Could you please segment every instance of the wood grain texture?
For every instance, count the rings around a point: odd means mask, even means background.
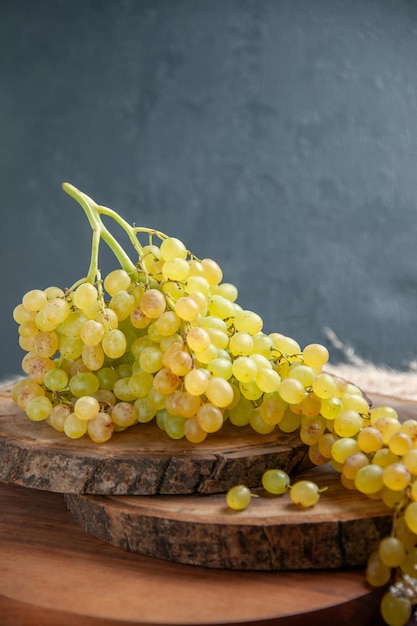
[[[116,433],[108,443],[95,444],[87,437],[73,441],[42,422],[32,423],[10,398],[10,387],[3,387],[0,393],[0,480],[38,489],[67,493],[126,494],[137,495],[223,492],[235,483],[245,482],[250,487],[259,485],[262,474],[269,467],[279,467],[291,473],[307,463],[305,447],[296,434],[285,434],[277,430],[269,435],[259,435],[249,427],[237,428],[228,423],[218,432],[208,436],[203,444],[192,444],[185,440],[173,441],[153,423],[141,424],[121,433]]]
[[[374,501],[355,491],[349,491],[341,485],[339,475],[330,469],[315,468],[305,473],[296,475],[296,479],[307,478],[314,481],[321,487],[327,487],[318,504],[311,508],[304,509],[292,504],[288,493],[278,497],[270,496],[261,489],[252,490],[259,495],[245,511],[233,512],[227,507],[224,494],[205,496],[154,496],[150,497],[73,495],[65,496],[70,511],[79,524],[89,533],[123,549],[160,558],[204,567],[247,570],[278,570],[338,568],[348,566],[364,566],[370,553],[377,545],[380,538],[390,533],[392,517],[383,503]]]
[[[270,626],[318,626],[350,626],[355,622],[364,626],[382,626],[378,608],[379,592],[373,592],[365,586],[363,569],[322,570],[299,572],[266,572],[215,570],[159,560],[118,549],[87,534],[76,524],[67,510],[62,494],[26,489],[15,485],[0,484],[1,513],[0,518],[0,624],[5,626],[150,626],[163,624],[171,626],[240,624]]]

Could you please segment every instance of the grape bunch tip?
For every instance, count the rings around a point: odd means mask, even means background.
[[[386,406],[371,407],[359,387],[325,371],[330,352],[318,342],[301,347],[296,340],[279,332],[265,332],[260,314],[240,307],[237,286],[223,280],[223,272],[216,260],[196,257],[181,240],[154,229],[132,226],[114,210],[99,204],[68,182],[61,186],[83,209],[92,230],[91,257],[87,273],[69,288],[53,286],[30,289],[13,310],[13,317],[18,326],[19,344],[25,354],[21,363],[25,376],[12,386],[12,399],[33,422],[44,422],[70,439],[89,437],[94,444],[103,444],[132,427],[151,422],[173,440],[185,439],[196,446],[228,422],[238,429],[247,426],[260,435],[297,432],[314,466],[329,464],[340,474],[342,485],[376,499],[381,499],[393,513],[392,533],[368,559],[366,582],[375,587],[389,586],[381,602],[381,613],[388,626],[401,626],[408,621],[417,598],[417,420],[400,421],[394,408]],[[316,505],[323,490],[307,479],[290,484],[290,477],[280,469],[265,471],[261,484],[266,491],[280,497],[288,493],[291,501],[305,508]],[[255,495],[244,485],[234,485],[225,496],[229,508],[239,512],[247,508]],[[118,264],[103,278],[99,268],[99,250],[103,242],[110,248]],[[128,254],[103,221],[103,217],[122,228],[133,247]]]

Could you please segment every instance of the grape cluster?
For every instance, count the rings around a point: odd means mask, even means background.
[[[222,269],[212,258],[198,259],[181,241],[155,230],[130,226],[113,210],[99,205],[67,182],[63,188],[83,207],[93,231],[90,267],[87,275],[69,288],[32,289],[25,294],[12,313],[19,329],[19,344],[26,353],[21,364],[26,376],[13,386],[12,398],[32,421],[44,421],[73,440],[87,435],[96,443],[106,442],[117,432],[151,421],[171,438],[199,444],[212,433],[220,430],[226,421],[237,427],[249,426],[257,433],[297,432],[308,449],[309,458],[314,465],[332,464],[346,489],[355,489],[371,498],[380,499],[394,512],[392,536],[382,539],[377,551],[370,556],[365,578],[373,586],[390,585],[380,607],[387,625],[400,626],[406,623],[417,598],[417,420],[401,423],[395,410],[387,406],[371,407],[359,387],[324,371],[330,354],[324,345],[313,343],[301,348],[297,341],[278,332],[265,333],[261,316],[237,304],[238,288],[224,281]],[[262,487],[278,496],[288,491],[293,502],[306,507],[315,505],[323,490],[310,481],[300,481],[291,486],[287,473],[273,469],[263,474]],[[137,255],[134,263],[103,223],[102,216],[113,219],[126,233]],[[230,508],[244,510],[254,495],[243,485],[236,485],[225,495]],[[101,240],[111,247],[119,266],[102,278],[97,257]]]

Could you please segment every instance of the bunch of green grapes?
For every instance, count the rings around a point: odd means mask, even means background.
[[[106,442],[117,432],[151,421],[169,437],[198,444],[229,422],[238,428],[248,426],[260,434],[297,432],[308,449],[309,458],[314,465],[332,464],[345,487],[382,500],[393,512],[392,536],[382,539],[378,550],[370,556],[366,576],[372,586],[390,585],[380,607],[386,623],[392,626],[405,625],[417,598],[417,420],[401,423],[395,410],[389,407],[371,407],[359,387],[324,371],[330,354],[324,345],[313,343],[301,348],[295,339],[277,332],[265,333],[261,316],[238,305],[238,288],[223,280],[223,271],[214,259],[199,259],[179,240],[152,229],[131,226],[113,210],[98,204],[67,182],[62,187],[83,207],[92,228],[91,262],[87,275],[65,290],[55,286],[28,291],[13,311],[19,332],[19,344],[26,353],[21,364],[26,376],[14,385],[11,397],[32,421],[44,421],[73,440],[87,435],[96,443]],[[280,496],[288,492],[293,503],[306,507],[316,505],[323,490],[306,480],[290,485],[289,477],[273,469],[263,477],[263,488]],[[135,252],[134,262],[103,223],[102,216],[112,219],[126,232]],[[99,268],[99,245],[104,240],[118,260],[118,267],[102,278]],[[231,508],[245,510],[253,496],[244,485],[237,485],[226,497]]]

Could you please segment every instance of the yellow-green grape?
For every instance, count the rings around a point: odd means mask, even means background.
[[[186,350],[180,349],[172,350],[166,362],[164,362],[171,371],[178,376],[184,376],[188,374],[191,370],[193,366],[193,360],[190,354]]]
[[[400,458],[392,452],[389,448],[384,447],[376,451],[372,459],[372,463],[379,465],[384,468],[394,463],[399,462]]]
[[[360,414],[356,411],[350,410],[343,411],[333,420],[334,428],[334,432],[341,437],[353,437],[358,434],[361,429],[363,425],[363,419]]]
[[[403,458],[402,460],[405,466],[408,470],[413,476],[417,476],[417,449],[415,448],[414,448],[408,452]]]
[[[167,395],[173,392],[177,388],[180,381],[180,378],[169,369],[167,368],[161,368],[155,375],[153,381],[153,385],[155,390],[162,394]]]
[[[168,414],[165,421],[165,431],[170,438],[175,440],[182,439],[185,435],[185,427],[186,419],[180,416],[176,415],[172,415]]]
[[[234,319],[236,308],[235,304],[231,302],[227,299],[222,296],[218,295],[210,295],[208,303],[208,311],[210,316],[214,316],[219,318],[223,320]]]
[[[314,368],[319,368],[326,364],[329,359],[329,354],[328,349],[324,346],[319,344],[313,343],[313,344],[306,345],[302,352],[303,361],[307,365]]]
[[[61,298],[53,298],[48,300],[43,309],[43,319],[47,322],[53,323],[56,327],[60,324],[66,320],[69,315],[71,310],[70,305],[65,299]]]
[[[134,396],[138,398],[145,397],[149,394],[153,387],[153,377],[151,373],[141,370],[129,377],[128,384],[130,390]]]
[[[226,500],[227,504],[232,510],[239,511],[246,509],[250,503],[252,498],[252,495],[249,488],[242,484],[241,485],[237,485],[228,490],[226,496]]]
[[[405,626],[409,621],[411,616],[412,608],[410,600],[407,597],[395,595],[393,592],[389,591],[383,595],[381,602],[381,613],[384,620],[388,626]]]
[[[34,289],[29,291],[23,296],[22,301],[22,305],[26,310],[35,312],[40,310],[46,305],[47,301],[47,297],[44,291],[38,289]]]
[[[247,356],[251,354],[253,350],[254,344],[252,337],[249,333],[245,332],[237,332],[229,338],[229,349],[230,353],[234,356]]]
[[[179,282],[170,281],[166,281],[161,284],[161,289],[164,296],[174,302],[184,296],[187,295],[184,288],[184,284]]]
[[[336,391],[336,384],[333,377],[329,374],[325,373],[321,373],[315,377],[312,384],[312,388],[314,392],[319,398],[324,399],[328,399],[334,396]]]
[[[156,275],[160,274],[162,265],[162,262],[160,249],[157,245],[153,244],[149,244],[142,247],[142,256],[141,260],[143,266],[149,274]]]
[[[318,417],[310,417],[308,418],[304,417],[301,421],[300,438],[302,442],[309,446],[317,444],[320,439],[324,433],[325,429],[325,425],[323,420]]]
[[[245,383],[241,382],[239,384],[239,388],[241,395],[252,401],[256,401],[260,399],[263,395],[263,391],[258,387],[255,381],[250,381]]]
[[[80,333],[80,337],[85,344],[89,346],[94,346],[99,344],[103,338],[105,333],[105,329],[103,325],[95,320],[91,319],[85,322],[81,328]]]
[[[358,452],[360,450],[357,441],[353,438],[342,438],[335,441],[332,446],[331,451],[332,458],[338,463],[343,464],[347,457],[354,453]]]
[[[167,280],[178,281],[184,281],[187,279],[190,270],[189,265],[186,259],[176,258],[165,260],[163,264],[161,269],[163,277]]]
[[[99,311],[95,319],[102,324],[106,331],[111,330],[118,328],[119,322],[117,315],[111,308],[105,307],[103,310]]]
[[[397,411],[393,408],[388,406],[383,405],[373,408],[370,412],[370,419],[372,424],[378,420],[385,417],[392,418],[396,420],[398,419],[398,415]]]
[[[417,440],[417,420],[413,419],[409,419],[401,423],[400,432],[403,432],[409,435],[412,441],[413,445],[414,445]]]
[[[159,411],[165,408],[165,405],[167,396],[163,395],[158,392],[152,387],[149,392],[147,396],[147,400],[150,406]]]
[[[369,405],[367,400],[363,396],[356,393],[345,393],[341,398],[344,410],[352,410],[357,412],[363,415],[367,416],[369,412]]]
[[[47,358],[54,356],[57,351],[59,347],[59,337],[56,331],[53,330],[51,331],[38,332],[34,340],[34,350],[39,356]]]
[[[205,402],[199,409],[196,416],[200,426],[204,431],[208,433],[212,433],[218,431],[222,427],[223,423],[223,414],[220,409],[209,402]]]
[[[360,448],[363,452],[367,454],[375,452],[381,449],[383,445],[383,440],[381,432],[376,428],[372,426],[366,426],[358,433],[357,440]]]
[[[107,274],[104,280],[103,284],[104,288],[110,296],[115,295],[118,291],[123,290],[128,290],[131,284],[131,280],[129,274],[125,270],[121,269],[116,269]]]
[[[68,416],[72,411],[71,407],[65,404],[58,404],[53,406],[49,415],[47,419],[48,423],[56,430],[60,432],[64,432],[64,425],[65,421]]]
[[[215,377],[219,377],[227,380],[231,378],[233,373],[231,360],[225,357],[219,357],[214,359],[207,364],[207,369],[210,374]]]
[[[199,313],[199,307],[195,300],[189,296],[181,296],[175,303],[175,312],[180,319],[188,322],[194,321],[198,317]]]
[[[212,259],[206,258],[201,260],[201,265],[204,276],[211,286],[217,286],[221,282],[223,277],[223,273],[218,263]]]
[[[131,390],[129,386],[129,377],[120,377],[115,383],[113,387],[113,392],[117,399],[121,401],[131,402],[135,400],[136,396]]]
[[[243,396],[240,396],[238,401],[236,405],[232,408],[228,410],[229,421],[236,426],[244,426],[249,424],[250,418],[252,413],[254,409],[254,406],[252,402]]]
[[[298,404],[303,400],[305,392],[305,388],[300,381],[293,378],[287,378],[282,380],[278,392],[282,400],[291,404]]]
[[[197,418],[186,419],[184,426],[184,434],[186,439],[192,443],[201,443],[205,440],[207,436],[207,432],[202,429],[199,424]]]
[[[417,546],[409,546],[406,556],[400,567],[402,572],[407,575],[411,576],[415,578],[417,569]],[[409,532],[411,532],[415,535],[414,531],[412,531],[408,523],[406,517],[405,520],[406,526]],[[415,512],[412,513],[415,514]]]
[[[403,544],[397,537],[393,536],[389,536],[381,540],[378,547],[378,553],[381,560],[386,566],[392,568],[400,566],[404,560],[406,555],[406,551]]]
[[[87,369],[91,371],[95,371],[100,369],[104,366],[105,356],[104,351],[101,345],[97,345],[93,346],[83,345],[81,353],[82,361],[86,365]]]
[[[376,493],[382,489],[384,485],[383,478],[383,474],[384,470],[381,466],[373,464],[363,466],[358,470],[355,476],[355,486],[358,491],[367,495]]]
[[[238,295],[238,290],[236,286],[230,283],[222,283],[217,285],[213,286],[213,293],[220,295],[224,297],[232,302],[236,302]]]
[[[279,375],[276,371],[271,368],[263,367],[264,368],[259,368],[255,378],[255,381],[260,390],[265,393],[273,393],[279,390],[281,383],[281,379]],[[252,358],[253,361],[253,355]]]
[[[329,420],[333,420],[340,414],[343,409],[343,405],[341,399],[335,396],[334,397],[321,399],[321,403],[320,412],[325,418]]]
[[[92,396],[80,396],[74,404],[74,412],[76,416],[80,419],[85,420],[89,420],[95,417],[98,413],[100,409],[100,405],[96,398]]]
[[[124,427],[125,428],[131,426],[137,422],[138,417],[138,413],[136,407],[128,402],[123,401],[117,403],[113,408],[111,412],[111,417],[114,423],[118,426]]]
[[[188,278],[186,282],[186,290],[188,294],[190,294],[198,292],[206,296],[210,295],[211,288],[209,283],[206,278],[200,275],[191,274]],[[187,263],[188,272],[191,272],[191,268],[190,263]],[[213,293],[218,293],[218,288],[217,290]]]
[[[82,420],[75,415],[75,413],[70,413],[66,419],[64,423],[64,431],[67,436],[72,439],[77,439],[83,437],[87,432],[87,420]]]
[[[211,343],[217,348],[222,350],[227,348],[229,342],[229,338],[226,331],[221,330],[220,328],[209,327],[206,329],[209,335]]]
[[[91,440],[97,443],[104,443],[108,441],[112,436],[114,432],[114,424],[110,415],[104,412],[99,412],[95,417],[87,422],[87,432]]]
[[[162,313],[157,319],[155,323],[158,331],[161,335],[165,337],[169,337],[177,333],[180,327],[180,320],[174,311],[168,310]],[[149,320],[148,322],[144,327],[149,324]],[[145,319],[150,320],[150,317]]]
[[[139,398],[134,401],[134,407],[137,413],[137,421],[140,423],[146,423],[154,419],[157,413],[157,408],[150,403],[148,397],[142,397],[144,398]]]
[[[381,587],[386,585],[390,581],[391,575],[391,568],[386,565],[380,558],[378,551],[376,550],[369,557],[365,574],[366,581],[373,587]]]
[[[190,328],[187,334],[186,339],[187,344],[191,350],[197,353],[208,349],[211,344],[210,336],[206,329],[200,327],[198,326]]]
[[[105,355],[112,359],[117,359],[121,357],[125,353],[127,345],[126,338],[123,332],[119,329],[114,329],[107,332],[104,336],[102,340],[102,347]]]
[[[218,407],[223,408],[229,406],[232,402],[234,398],[234,394],[233,389],[230,383],[226,380],[222,378],[218,377],[213,377],[209,379],[205,394],[207,398],[210,402]]]
[[[201,405],[200,397],[190,394],[186,391],[181,391],[177,390],[168,396],[167,396],[165,405],[167,410],[172,414],[176,414],[185,418],[191,418],[195,417]],[[173,398],[172,409],[170,408],[171,402]]]
[[[325,432],[320,438],[317,444],[321,455],[327,459],[331,459],[332,455],[332,447],[335,442],[338,438],[336,434],[329,432]]]
[[[342,466],[342,473],[346,478],[350,480],[354,480],[357,473],[361,467],[364,467],[369,464],[369,460],[366,454],[362,452],[357,452],[352,454],[346,458]]]
[[[417,542],[417,535],[410,530],[406,522],[404,514],[399,516],[397,516],[395,526],[395,535],[403,544],[406,550],[407,554],[406,559],[412,552]],[[403,570],[404,563],[400,566]],[[415,576],[416,568],[413,575]]]
[[[19,326],[18,331],[20,338],[31,338],[35,339],[35,338],[39,333],[39,329],[37,325],[34,320],[24,322]],[[39,355],[42,356],[44,355]]]
[[[12,396],[13,399],[18,405],[22,410],[26,410],[27,405],[34,397],[41,396],[46,396],[45,391],[43,387],[37,383],[33,381],[27,379],[23,379],[13,387]]]
[[[401,463],[393,463],[384,468],[383,473],[383,479],[384,485],[391,489],[395,491],[399,491],[405,489],[409,484],[411,480],[411,475],[405,465]]]
[[[160,370],[162,366],[163,353],[157,345],[149,346],[144,348],[141,353],[138,360],[140,368],[144,372],[150,373],[152,374]]]
[[[123,321],[129,318],[135,307],[135,299],[133,295],[125,290],[121,290],[116,293],[111,299],[109,303],[109,308],[115,312],[117,316],[119,321]]]
[[[77,397],[85,396],[89,396],[96,392],[99,388],[99,382],[97,376],[91,372],[80,372],[70,378],[69,384],[72,394]]]
[[[248,310],[237,310],[234,316],[234,325],[237,332],[247,333],[251,335],[255,335],[261,331],[263,327],[263,321],[261,317],[256,313],[252,311]]]
[[[388,417],[384,417],[373,422],[373,426],[381,432],[383,439],[384,444],[387,446],[391,437],[394,433],[398,432],[401,426],[400,422],[396,418]]]
[[[262,476],[262,484],[265,490],[275,495],[280,495],[284,493],[289,489],[290,485],[290,478],[288,474],[284,471],[280,469],[271,469],[264,472]]]
[[[318,445],[319,444],[314,444],[308,447],[308,455],[310,460],[314,465],[318,466],[323,465],[328,463],[329,459],[323,456],[320,451]]]
[[[308,388],[312,386],[315,375],[314,369],[301,363],[295,362],[290,366],[289,373],[290,377],[300,381],[304,388]]]
[[[119,375],[116,369],[112,367],[107,366],[99,369],[95,374],[98,379],[100,388],[106,390],[112,390],[116,381],[119,379]]]
[[[310,507],[315,505],[319,501],[320,495],[320,490],[318,486],[313,482],[308,480],[300,480],[295,483],[291,486],[289,494],[291,499],[294,504],[299,505],[303,507]]]
[[[168,237],[163,239],[160,245],[160,255],[165,261],[170,259],[179,258],[186,259],[187,255],[187,250],[183,242],[177,238],[173,237]]]
[[[42,421],[48,417],[52,409],[52,404],[50,400],[45,396],[39,396],[32,398],[26,407],[26,413],[30,420],[35,421]]]
[[[259,408],[257,406],[252,412],[250,416],[249,422],[254,431],[260,434],[265,435],[271,433],[275,428],[275,424],[268,424],[263,421]]]
[[[280,398],[275,396],[268,397],[264,397],[262,402],[259,408],[260,414],[262,418],[265,423],[275,425],[280,423],[284,416],[285,410],[285,406]]]
[[[400,456],[405,456],[412,448],[413,444],[410,436],[403,432],[398,431],[390,437],[388,442],[388,446],[393,453]]]
[[[56,368],[48,370],[44,377],[44,384],[49,390],[54,391],[60,391],[66,388],[68,384],[68,375],[66,371],[60,368]]]
[[[250,382],[254,380],[258,371],[256,364],[250,357],[246,356],[240,356],[234,359],[232,367],[233,374],[238,381],[245,383]]]
[[[21,303],[14,307],[12,314],[14,320],[17,324],[22,325],[27,322],[34,322],[36,315],[37,311],[31,311],[25,308],[23,304]]]
[[[283,417],[279,423],[279,428],[282,432],[289,433],[294,432],[300,427],[301,419],[301,415],[293,413],[290,409],[286,409]]]
[[[148,289],[143,295],[139,305],[143,313],[148,317],[153,319],[158,318],[165,312],[166,306],[166,301],[165,297],[159,290],[155,289]]]
[[[78,286],[74,293],[72,297],[73,303],[76,307],[82,310],[90,310],[96,305],[98,297],[98,290],[92,283],[86,282]]]
[[[185,376],[184,379],[184,386],[187,391],[191,394],[197,396],[203,395],[207,388],[209,380],[209,376],[207,370],[200,368],[190,370]]]
[[[115,395],[112,391],[101,389],[91,395],[96,398],[100,404],[102,408],[110,408],[115,405],[117,400]]]
[[[398,510],[403,507],[405,503],[408,496],[406,488],[401,490],[394,490],[387,488],[389,487],[384,486],[380,493],[381,499],[388,508]]]

